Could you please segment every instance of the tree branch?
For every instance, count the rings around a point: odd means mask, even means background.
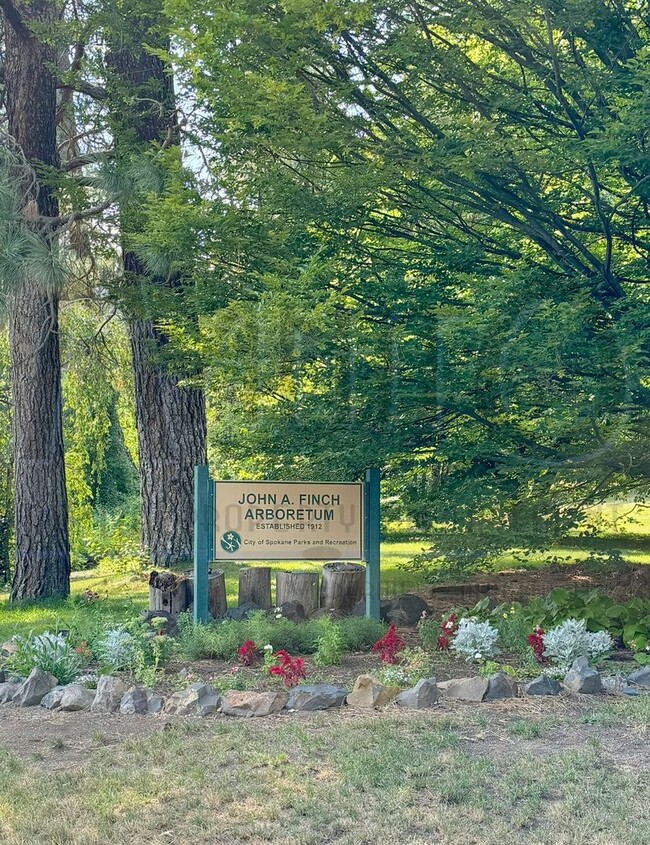
[[[24,20],[21,12],[12,0],[0,0],[0,8],[4,13],[7,22],[18,36],[24,40],[31,40],[33,37]]]
[[[94,85],[90,83],[81,80],[73,82],[57,82],[57,88],[61,90],[71,90],[78,93],[84,94],[96,100],[101,101],[107,99],[107,93],[105,89],[100,86]],[[4,0],[0,0],[1,4]]]

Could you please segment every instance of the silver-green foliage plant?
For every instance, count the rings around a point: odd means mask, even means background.
[[[138,649],[137,639],[121,625],[107,630],[102,638],[98,639],[95,643],[94,648],[95,655],[102,667],[109,671],[114,671],[132,668],[136,662]]]
[[[594,633],[587,631],[585,620],[569,619],[543,634],[544,651],[543,656],[560,672],[568,671],[574,660],[580,657],[585,657],[592,661],[596,661],[612,650],[613,644],[611,636],[605,630]]]
[[[74,681],[82,669],[82,658],[61,634],[46,632],[39,635],[26,637],[16,636],[13,641],[18,648],[7,663],[7,668],[13,673],[22,677],[28,676],[32,669],[37,668],[56,677],[60,684],[66,684]]]
[[[469,662],[476,661],[480,662],[492,658],[498,654],[497,643],[499,636],[498,630],[488,622],[480,622],[474,618],[465,618],[460,620],[458,629],[451,642],[450,648]]]

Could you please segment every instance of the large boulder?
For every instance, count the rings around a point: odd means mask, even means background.
[[[388,615],[391,605],[391,600],[380,600],[380,620],[384,622],[388,622]],[[362,617],[366,615],[366,602],[365,598],[361,598],[354,606],[352,611],[352,615]]]
[[[424,615],[430,616],[430,608],[423,599],[414,594],[403,594],[395,597],[390,601],[390,605],[387,614],[388,620],[398,626],[415,626]]]
[[[322,710],[337,707],[341,707],[344,703],[348,692],[346,688],[329,684],[301,684],[291,689],[286,707],[290,710],[309,711]]]
[[[348,705],[354,708],[370,709],[383,707],[394,702],[401,691],[399,687],[395,686],[386,686],[382,684],[370,675],[365,674],[357,677],[352,692],[348,695],[347,700]]]
[[[192,684],[184,690],[174,693],[167,701],[164,712],[171,715],[186,716],[199,716],[204,717],[216,713],[221,701],[220,697],[217,692],[204,683],[197,682]]]
[[[40,703],[40,706],[46,709],[54,711],[59,709],[63,695],[65,690],[65,686],[55,686],[49,693],[44,696]]]
[[[12,702],[14,696],[21,685],[21,683],[13,682],[7,682],[0,684],[0,705]]]
[[[565,687],[573,692],[584,694],[600,694],[604,692],[600,674],[595,670],[589,666],[588,661],[586,657],[580,657],[574,661],[571,668],[565,677],[563,682]]]
[[[120,704],[123,696],[126,691],[125,685],[121,679],[108,675],[100,676],[97,686],[95,697],[91,707],[91,712],[106,713],[114,713],[120,708]]]
[[[489,701],[516,697],[518,693],[518,683],[511,677],[503,672],[498,672],[488,677],[488,688],[484,697],[483,701]]]
[[[89,710],[95,698],[95,691],[87,688],[80,684],[72,684],[65,686],[59,705],[60,710],[66,712],[73,712]]]
[[[138,715],[148,713],[148,695],[147,690],[141,687],[133,686],[124,692],[120,702],[119,711],[121,715]]]
[[[288,601],[281,605],[280,609],[282,617],[294,622],[304,622],[306,619],[305,607],[299,601]]]
[[[650,688],[650,665],[646,665],[631,673],[628,678],[628,683],[645,688]]]
[[[398,695],[396,699],[396,704],[401,707],[408,709],[427,709],[435,706],[439,698],[438,689],[435,678],[429,679],[420,679],[413,688],[405,690]]]
[[[560,684],[555,680],[543,674],[524,685],[523,689],[525,694],[531,696],[554,696],[559,694],[561,690]]]
[[[31,671],[28,677],[19,687],[16,691],[13,698],[13,702],[16,706],[23,707],[29,707],[39,705],[42,699],[56,686],[58,682],[56,678],[40,669],[35,667]]]
[[[222,700],[222,713],[226,715],[243,717],[266,716],[280,712],[288,702],[289,695],[286,691],[274,692],[258,692],[229,690]]]
[[[229,620],[238,621],[242,621],[248,617],[250,613],[264,609],[250,601],[245,601],[236,608],[227,610],[223,618]]]
[[[489,686],[489,682],[487,678],[477,676],[450,680],[438,683],[438,687],[448,699],[471,702],[479,702],[483,701]]]

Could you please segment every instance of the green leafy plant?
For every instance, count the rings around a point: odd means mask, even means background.
[[[414,648],[405,648],[396,654],[396,663],[384,663],[380,669],[374,674],[381,683],[391,686],[410,687],[417,683],[420,679],[431,677],[432,666],[430,653],[419,647]]]
[[[34,667],[51,674],[62,684],[71,683],[79,674],[82,667],[82,658],[66,639],[60,634],[46,632],[40,635],[16,636],[13,641],[17,649],[7,662],[7,669],[18,676],[27,677]]]
[[[333,623],[331,617],[325,616],[318,621],[320,632],[316,641],[316,651],[314,655],[314,664],[321,666],[326,666],[337,665],[341,663],[345,649],[345,642],[343,633],[339,627]]]

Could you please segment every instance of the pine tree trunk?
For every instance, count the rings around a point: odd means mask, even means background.
[[[11,594],[13,599],[65,596],[69,593],[69,557],[63,437],[58,322],[58,292],[47,289],[43,280],[25,275],[8,300],[11,356],[15,477],[15,567]],[[51,69],[55,65],[53,48],[38,43],[18,14],[5,19],[5,77],[8,129],[16,144],[30,165],[58,166],[56,138],[56,85]],[[13,180],[20,191],[24,217],[31,222],[38,216],[57,216],[57,201],[47,186],[30,184],[25,177],[25,168],[18,165]],[[44,26],[56,18],[56,7],[48,0],[32,0],[20,7],[30,19]]]
[[[191,560],[193,543],[193,470],[195,465],[206,463],[206,417],[203,390],[179,386],[179,379],[168,373],[160,355],[169,338],[157,328],[149,303],[148,292],[152,286],[176,288],[182,298],[182,281],[176,277],[158,277],[147,273],[137,257],[128,247],[130,236],[140,232],[141,220],[136,203],[121,209],[122,240],[125,245],[123,260],[126,279],[131,289],[127,306],[131,314],[130,333],[134,376],[142,513],[142,542],[154,566],[164,567]],[[149,15],[143,15],[140,7],[126,3],[122,13],[124,18],[114,20],[107,63],[113,75],[109,89],[116,148],[120,154],[148,150],[152,142],[169,144],[177,135],[173,81],[164,63],[145,49],[145,44],[167,49],[169,43],[160,35],[162,12],[152,2]]]
[[[154,357],[166,340],[155,328],[151,321],[131,321],[130,328],[135,390],[142,512],[142,541],[155,565],[164,567],[191,560],[193,552],[193,467],[206,462],[206,423],[203,393],[196,389],[179,387],[175,378],[166,373],[162,365]]]

